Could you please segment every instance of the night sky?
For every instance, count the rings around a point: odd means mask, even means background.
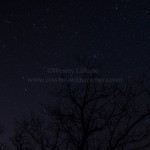
[[[99,60],[103,65],[106,72],[112,77],[130,78],[135,75],[145,74],[148,78],[150,74],[149,67],[150,69],[150,0],[98,0],[100,1],[92,0],[38,0],[19,0],[0,1],[0,74],[0,116],[2,123],[6,128],[6,134],[10,134],[11,130],[12,130],[14,118],[18,118],[31,111],[37,111],[40,103],[50,103],[53,101],[49,91],[56,88],[57,84],[51,83],[47,84],[41,83],[29,83],[26,79],[33,78],[40,78],[49,76],[47,69],[53,67],[58,67],[63,68],[70,67],[74,67],[76,63],[75,58],[81,56],[94,60]]]

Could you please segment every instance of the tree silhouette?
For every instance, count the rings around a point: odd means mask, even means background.
[[[147,103],[142,110],[140,105],[142,100],[146,98],[145,93],[150,95],[148,89],[144,84],[144,82],[133,83],[129,81],[121,83],[109,82],[106,80],[102,82],[98,82],[98,79],[100,76],[94,73],[86,73],[81,75],[85,82],[79,83],[66,83],[66,87],[62,91],[58,93],[59,101],[56,105],[44,106],[44,110],[43,113],[47,115],[49,119],[51,123],[47,123],[48,119],[45,119],[44,123],[34,116],[30,117],[30,119],[24,119],[23,121],[17,122],[16,131],[15,135],[12,139],[13,143],[17,150],[25,150],[26,145],[34,145],[34,149],[38,149],[45,150],[49,149],[52,150],[129,150],[141,150],[139,149],[145,150],[150,148],[149,135],[149,127],[145,124],[145,120],[150,116],[150,111],[149,106]],[[88,69],[94,68],[91,65]],[[25,145],[23,149],[23,145]]]
[[[9,150],[9,146],[5,143],[1,141],[0,144],[0,150]],[[2,136],[4,132],[4,129],[2,125],[0,125],[0,133],[1,137],[0,135],[2,141],[3,136]]]

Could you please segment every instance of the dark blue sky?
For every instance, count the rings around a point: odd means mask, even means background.
[[[11,128],[14,117],[20,117],[24,114],[37,109],[40,102],[46,103],[51,101],[50,91],[57,85],[53,84],[32,84],[27,82],[26,78],[38,78],[48,76],[47,68],[54,67],[58,67],[62,68],[67,67],[74,67],[76,64],[75,57],[81,56],[85,56],[91,59],[99,60],[104,65],[104,69],[112,77],[117,77],[126,78],[130,76],[145,74],[148,76],[150,72],[150,1],[148,0],[102,0],[98,1],[94,0],[88,0],[84,1],[80,0],[44,0],[40,1],[34,0],[20,0],[16,1],[0,1],[0,58],[1,64],[0,83],[0,99],[1,103],[0,110],[0,116],[3,120],[3,124]]]

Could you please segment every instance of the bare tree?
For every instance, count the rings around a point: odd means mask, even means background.
[[[4,133],[5,130],[2,124],[0,126],[0,150],[9,150],[9,148],[8,143],[4,143],[3,136],[3,135],[5,132]]]
[[[17,147],[18,142],[20,146],[26,142],[24,141],[36,143],[38,147],[37,149],[45,150],[49,149],[56,150],[121,150],[126,150],[130,149],[135,150],[140,150],[138,149],[146,150],[150,148],[149,135],[149,129],[147,125],[146,127],[145,120],[146,118],[150,117],[150,111],[148,103],[145,105],[145,109],[140,110],[140,101],[146,98],[144,94],[150,92],[143,86],[139,86],[135,83],[126,82],[122,83],[115,83],[112,81],[108,83],[108,80],[99,80],[99,76],[94,73],[86,73],[82,76],[85,82],[79,83],[67,83],[67,87],[59,93],[60,102],[56,105],[48,106],[44,106],[44,114],[48,115],[50,119],[51,124],[49,124],[45,127],[39,120],[34,117],[27,121],[27,120],[18,123],[16,130],[17,131],[21,131],[21,136],[16,132],[13,142],[16,148]],[[19,150],[24,150],[23,148],[17,149]],[[19,141],[16,140],[20,137]],[[90,69],[92,68],[90,65]]]
[[[148,146],[150,144],[145,142],[148,137],[149,139],[149,130],[142,126],[142,122],[145,118],[150,116],[149,108],[143,112],[139,110],[138,101],[139,96],[141,96],[142,92],[130,85],[128,85],[121,87],[117,85],[110,85],[104,84],[96,86],[96,84],[90,82],[86,82],[84,88],[78,88],[76,89],[68,84],[66,91],[63,92],[61,96],[65,98],[62,102],[60,106],[56,109],[47,108],[47,112],[55,118],[57,122],[57,130],[61,132],[62,136],[61,137],[64,142],[62,147],[65,147],[65,149],[87,150],[94,149],[104,149],[109,150],[135,148],[133,149],[144,147],[140,145]],[[93,77],[89,79],[93,79]]]
[[[17,150],[35,150],[39,149],[44,150],[47,148],[51,148],[49,147],[51,146],[49,142],[50,138],[48,134],[49,129],[45,127],[45,126],[41,118],[38,116],[34,114],[30,114],[32,115],[28,118],[25,117],[22,121],[18,122],[17,120],[16,123],[16,127],[15,134],[11,139],[12,142],[14,146]]]

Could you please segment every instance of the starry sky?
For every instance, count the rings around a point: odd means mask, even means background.
[[[46,77],[49,75],[46,68],[55,67],[73,67],[75,63],[75,57],[81,56],[85,56],[89,59],[95,59],[100,61],[104,66],[104,70],[112,76],[124,78],[131,77],[138,74],[143,74],[150,75],[150,2],[149,0],[95,0],[42,0],[19,0],[0,1],[0,66],[0,103],[0,116],[2,120],[2,124],[8,128],[7,132],[12,129],[14,117],[21,117],[28,112],[38,110],[38,104],[42,102],[43,103],[51,102],[50,91],[56,87],[56,84],[35,84],[27,82],[27,78],[35,78]]]

